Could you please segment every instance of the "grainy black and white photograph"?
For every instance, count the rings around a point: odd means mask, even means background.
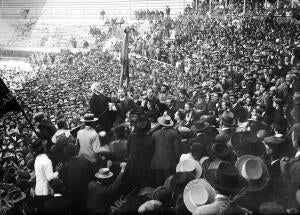
[[[59,214],[68,215],[83,214],[87,215],[160,214],[182,215],[269,214],[300,214],[300,0],[0,0],[0,215],[46,215]]]

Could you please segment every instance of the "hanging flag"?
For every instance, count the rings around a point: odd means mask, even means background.
[[[128,88],[129,86],[129,63],[128,52],[129,54],[128,45],[128,40],[129,34],[131,30],[131,28],[127,27],[126,28],[124,31],[125,34],[123,43],[121,53],[121,75],[119,84],[119,88],[123,87],[125,81],[125,87]]]
[[[12,111],[22,111],[21,108],[16,100],[13,96],[9,89],[8,88],[5,84],[3,80],[0,77],[0,116],[4,115],[5,114]]]
[[[37,131],[35,129],[30,120],[26,115],[24,111],[20,106],[17,101],[12,94],[8,88],[5,84],[3,80],[0,77],[0,117],[9,112],[13,111],[17,111],[22,113],[28,123],[30,127],[39,138],[39,135]]]

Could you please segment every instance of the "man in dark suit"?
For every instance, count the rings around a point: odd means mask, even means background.
[[[66,187],[65,194],[67,198],[71,201],[73,206],[73,210],[79,212],[85,212],[85,202],[87,198],[87,194],[88,182],[92,179],[92,175],[90,167],[89,161],[82,157],[75,156],[78,154],[76,146],[72,144],[68,144],[64,149],[64,153],[67,160],[68,161],[64,164],[60,173],[60,177],[64,183]]]
[[[155,145],[155,149],[153,157],[151,163],[150,168],[153,172],[154,176],[154,182],[156,186],[160,186],[164,181],[167,177],[175,173],[177,164],[182,150],[180,134],[172,128],[174,124],[170,116],[166,115],[162,115],[164,116],[158,118],[158,123],[163,126],[163,128],[153,133],[153,136]]]
[[[109,107],[109,102],[111,102],[111,99],[107,97],[103,94],[103,90],[101,88],[100,83],[93,83],[91,87],[91,89],[93,93],[92,97],[89,103],[90,105],[90,110],[93,115],[97,118],[98,118],[98,124],[100,128],[96,130],[99,131],[103,130],[107,132],[109,132],[111,129],[113,125],[113,121],[111,119],[109,112],[110,112]]]
[[[54,193],[54,198],[48,201],[44,204],[44,211],[43,209],[44,214],[57,214],[70,215],[72,211],[72,203],[64,197],[63,198],[62,192],[63,192],[65,188],[63,183],[62,180],[58,179],[53,179],[53,180],[51,183],[51,188],[53,189]]]

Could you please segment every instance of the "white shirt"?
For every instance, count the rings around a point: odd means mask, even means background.
[[[299,157],[300,155],[300,151],[297,151],[296,155],[295,153],[295,158]]]
[[[57,178],[58,176],[58,172],[53,172],[52,163],[51,161],[46,154],[41,154],[37,156],[35,160],[34,166],[36,178],[35,195],[40,196],[45,196],[49,194],[49,186],[48,182],[54,178]]]

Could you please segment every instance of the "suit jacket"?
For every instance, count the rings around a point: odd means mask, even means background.
[[[64,164],[62,169],[60,172],[60,177],[63,181],[66,187],[66,191],[65,193],[67,198],[73,202],[77,202],[77,205],[81,201],[87,197],[87,189],[88,183],[91,179],[92,178],[90,165],[89,161],[84,158],[80,157],[75,157],[77,158],[73,158],[69,161]]]
[[[286,165],[284,171],[284,182],[287,187],[289,199],[289,207],[296,207],[297,205],[295,198],[296,191],[297,191],[300,185],[300,156],[292,158],[291,158]]]
[[[161,128],[163,129],[157,131],[153,133],[154,142],[155,146],[154,154],[151,163],[151,169],[162,169],[167,170],[165,169],[175,170],[177,164],[181,154],[181,139],[179,133],[172,128]]]
[[[89,103],[90,105],[90,109],[91,113],[93,113],[98,120],[99,124],[102,126],[105,131],[109,131],[112,127],[113,122],[112,121],[110,118],[109,108],[108,104],[110,101],[111,100],[107,97],[101,94],[102,95],[93,94],[91,99]]]
[[[88,195],[87,208],[92,211],[103,214],[107,214],[109,212],[109,208],[112,202],[111,196],[112,197],[114,192],[120,187],[123,173],[120,173],[115,180],[111,185],[105,185],[98,182],[94,180],[89,183],[88,186]]]
[[[48,201],[44,204],[44,206],[43,210],[44,214],[58,214],[67,215],[71,214],[72,210],[72,203],[64,197],[62,196],[55,196],[54,198]]]

